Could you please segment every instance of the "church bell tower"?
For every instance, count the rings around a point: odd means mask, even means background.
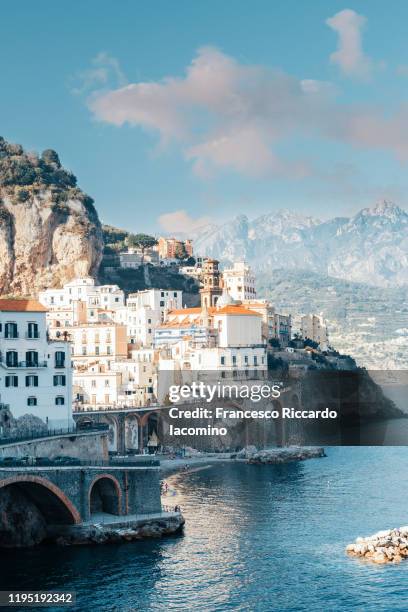
[[[221,273],[219,269],[219,261],[212,259],[206,259],[203,263],[202,286],[200,290],[201,298],[201,304],[202,308],[208,308],[216,306],[218,300],[222,293],[222,280]]]

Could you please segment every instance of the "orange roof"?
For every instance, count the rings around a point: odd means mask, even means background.
[[[202,311],[200,307],[195,307],[197,308],[190,308],[176,309],[169,311],[169,314],[176,315],[185,314],[183,315],[194,314],[198,314]]]
[[[249,309],[239,304],[236,305],[232,304],[217,309],[216,307],[209,307],[207,310],[210,315],[229,314],[238,315],[262,316],[260,313]],[[175,310],[169,311],[169,315],[199,315],[202,311],[201,306],[196,308],[186,308]],[[181,321],[186,321],[186,318]]]
[[[250,310],[242,306],[238,305],[237,306],[233,305],[228,305],[221,308],[214,313],[217,315],[222,314],[239,315],[262,316],[260,313]]]
[[[47,308],[44,307],[39,301],[30,299],[0,299],[0,311],[15,312],[47,312]]]

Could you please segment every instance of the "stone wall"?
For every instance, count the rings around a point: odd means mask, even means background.
[[[60,456],[67,456],[89,461],[108,460],[108,453],[106,433],[83,433],[73,435],[64,435],[57,437],[45,439],[39,439],[26,442],[0,446],[0,457],[22,457],[26,456],[35,457],[47,457],[51,459]]]

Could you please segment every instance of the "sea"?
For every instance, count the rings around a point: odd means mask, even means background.
[[[282,465],[261,466],[230,462],[199,466],[166,478],[169,487],[162,503],[181,506],[186,522],[184,534],[163,539],[124,543],[119,545],[72,547],[41,546],[32,549],[1,552],[0,590],[44,590],[75,591],[76,598],[75,610],[91,611],[283,611],[408,611],[408,560],[397,565],[376,565],[345,555],[345,547],[357,537],[372,534],[376,531],[408,524],[408,447],[389,447],[335,447],[326,449],[327,457]]]

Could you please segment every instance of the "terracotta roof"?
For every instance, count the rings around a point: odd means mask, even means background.
[[[188,308],[176,309],[169,311],[169,314],[175,315],[179,315],[181,314],[185,315],[192,314],[199,314],[201,311],[201,307],[196,307],[198,308]]]
[[[218,309],[215,307],[209,307],[207,310],[209,315],[227,314],[259,316],[263,316],[259,313],[251,310],[241,305],[235,305],[231,304]],[[174,310],[169,311],[168,315],[199,315],[202,311],[201,306],[196,308],[186,308]]]
[[[47,312],[47,308],[44,307],[39,301],[30,299],[0,299],[0,311],[15,312]]]
[[[236,305],[228,305],[221,308],[214,313],[218,315],[221,314],[240,315],[240,316],[244,315],[255,316],[263,316],[259,313],[239,305],[235,306]]]

